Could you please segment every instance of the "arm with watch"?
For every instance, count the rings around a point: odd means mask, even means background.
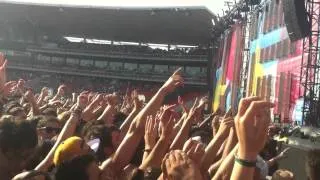
[[[161,163],[165,154],[166,154],[170,144],[170,138],[171,140],[174,124],[174,122],[172,117],[170,117],[170,108],[172,107],[166,107],[162,113],[160,117],[160,121],[162,122],[160,126],[161,130],[161,134],[159,139],[154,148],[149,147],[145,147],[145,151],[150,152],[146,159],[143,161],[139,168],[139,169],[144,170],[145,170],[149,167],[155,168],[159,168],[161,167]]]
[[[144,150],[142,162],[144,162],[147,158],[149,155],[151,151],[154,147],[156,143],[156,139],[158,135],[158,127],[157,119],[152,117],[153,116],[148,116],[147,119],[145,127],[145,134],[144,136],[145,148]]]
[[[257,160],[257,156],[264,146],[267,138],[267,133],[268,127],[270,123],[270,109],[274,107],[274,104],[267,101],[265,101],[258,97],[249,97],[241,100],[239,104],[238,114],[235,119],[235,127],[239,143],[238,151],[234,155],[235,162],[232,173],[231,178],[233,180],[252,180],[253,178]]]
[[[172,74],[172,75],[163,85],[158,91],[151,99],[143,108],[134,119],[131,124],[129,129],[126,134],[123,140],[117,149],[114,155],[111,159],[111,161],[105,161],[100,167],[104,170],[110,167],[114,167],[114,174],[120,173],[125,166],[129,163],[133,156],[140,142],[144,135],[145,125],[147,115],[154,115],[161,106],[166,95],[174,91],[175,89],[183,84],[183,79],[180,74],[181,68]],[[106,170],[104,173],[108,173]]]

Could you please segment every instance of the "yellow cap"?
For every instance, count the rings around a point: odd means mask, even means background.
[[[53,161],[56,166],[60,164],[65,161],[69,160],[75,157],[76,156],[81,155],[83,151],[81,147],[81,145],[83,142],[83,140],[79,137],[71,137],[67,139],[59,145],[55,152]]]

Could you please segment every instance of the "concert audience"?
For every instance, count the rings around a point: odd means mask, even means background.
[[[271,119],[270,111],[275,105],[258,97],[248,97],[240,100],[237,113],[233,114],[231,110],[225,113],[219,110],[206,117],[204,113],[205,106],[209,103],[207,97],[197,97],[190,107],[179,97],[178,103],[164,104],[165,98],[183,86],[184,80],[179,68],[168,79],[145,103],[139,97],[139,92],[135,90],[123,93],[102,91],[82,89],[78,94],[67,85],[61,85],[51,96],[47,87],[37,87],[38,91],[27,86],[22,80],[12,81],[7,81],[7,61],[0,53],[0,89],[1,94],[0,145],[0,179],[7,180],[11,179],[38,180],[50,179],[63,180],[109,180],[124,179],[203,180],[207,179],[222,180],[251,180],[266,179],[270,168],[274,165],[277,160],[284,158],[287,150],[273,152],[275,147],[271,147],[271,133],[268,138],[268,131]],[[306,162],[307,170],[310,180],[319,180],[319,151],[313,151]],[[294,174],[285,170],[278,170],[273,174],[272,179],[294,179]]]

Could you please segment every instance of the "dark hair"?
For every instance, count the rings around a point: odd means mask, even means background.
[[[81,137],[85,137],[89,130],[94,126],[99,125],[103,125],[105,124],[104,121],[100,121],[96,120],[97,121],[90,121],[85,124],[82,128],[81,132],[80,136],[81,134]]]
[[[127,115],[121,112],[117,112],[114,116],[114,121],[113,121],[115,125],[119,128],[120,128],[120,127],[127,117]]]
[[[88,180],[89,178],[86,170],[90,164],[90,163],[95,162],[95,158],[92,155],[88,154],[86,155],[84,155],[76,157],[69,161],[66,161],[60,164],[57,168],[56,174],[55,175],[55,179],[58,180],[69,180],[73,179],[80,180]]]
[[[4,109],[5,113],[9,113],[10,110],[16,107],[22,107],[18,101],[9,101],[9,102],[5,104]]]
[[[119,129],[113,126],[109,127],[105,125],[94,125],[96,126],[92,126],[87,132],[84,137],[85,140],[88,141],[99,138],[98,139],[100,140],[100,144],[98,149],[96,153],[98,161],[100,162],[105,160],[107,158],[104,151],[104,148],[108,147],[112,147],[113,149],[112,138],[112,132],[117,131],[119,131]]]
[[[40,118],[37,124],[37,127],[40,128],[45,127],[47,124],[48,123],[50,122],[59,123],[58,119],[56,118],[58,117],[52,116],[42,116],[42,118]]]
[[[4,152],[15,150],[29,149],[33,148],[37,145],[38,141],[37,133],[35,124],[31,121],[18,121],[13,119],[15,118],[11,117],[2,117],[0,120],[0,149]]]
[[[47,155],[50,151],[54,144],[54,142],[52,141],[44,141],[39,145],[37,146],[32,155],[28,160],[27,158],[26,170],[33,170]]]
[[[203,128],[193,127],[190,132],[190,137],[193,137],[200,136],[203,143],[207,145],[209,144],[211,139],[212,139],[212,134],[211,132],[213,131],[210,131],[210,128]]]
[[[52,116],[57,117],[58,115],[57,114],[57,110],[54,108],[48,108],[44,110],[43,110],[42,114],[46,116]]]
[[[320,149],[313,149],[315,150],[310,150],[308,153],[306,163],[306,172],[309,179],[310,180],[319,180],[320,178]]]

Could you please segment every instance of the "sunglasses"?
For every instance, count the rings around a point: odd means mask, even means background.
[[[48,127],[44,127],[42,128],[41,129],[41,130],[45,130],[46,133],[53,133],[51,132],[59,133],[61,130],[61,128]]]

